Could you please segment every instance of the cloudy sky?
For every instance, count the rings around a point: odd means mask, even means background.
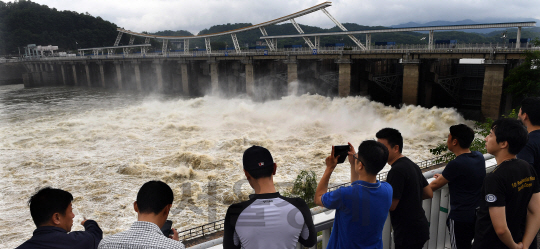
[[[187,30],[195,34],[202,29],[218,24],[229,23],[248,23],[257,24],[296,12],[323,2],[318,0],[162,0],[31,0],[59,10],[69,10],[79,12],[87,12],[94,16],[99,16],[126,29],[138,32],[144,31],[153,32],[163,30]],[[502,18],[506,21],[519,21],[533,19],[540,19],[540,5],[538,0],[407,0],[334,0],[331,7],[326,9],[341,23],[350,22],[371,26],[381,25],[386,26],[410,22],[417,22],[422,23],[439,20],[452,21],[471,19],[476,21],[491,20]],[[298,23],[328,28],[335,26],[321,11],[297,19]]]

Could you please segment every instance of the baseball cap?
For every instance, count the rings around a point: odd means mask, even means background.
[[[252,146],[245,151],[243,155],[243,167],[250,175],[256,179],[263,177],[271,176],[273,170],[273,166],[274,162],[272,157],[270,153],[266,148],[258,146]]]

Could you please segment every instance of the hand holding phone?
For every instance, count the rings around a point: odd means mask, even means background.
[[[337,163],[340,164],[344,162],[348,155],[348,153],[350,149],[349,145],[338,145],[334,146],[334,155],[332,156],[336,157],[339,156],[338,161]]]
[[[161,230],[164,235],[165,236],[169,238],[170,236],[174,234],[172,230],[172,221],[170,220],[166,220],[165,224],[161,228]]]

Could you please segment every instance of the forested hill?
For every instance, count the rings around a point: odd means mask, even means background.
[[[71,11],[59,11],[53,8],[26,0],[21,0],[13,2],[4,2],[0,1],[0,55],[13,54],[18,54],[18,48],[23,49],[27,44],[48,45],[56,45],[63,51],[94,47],[112,46],[117,36],[117,25],[98,17],[94,17],[87,13],[79,13]],[[457,31],[435,32],[435,39],[446,40],[456,40],[460,43],[490,43],[505,42],[501,38],[502,30],[484,34]],[[400,32],[396,33],[382,33],[372,34],[372,45],[376,42],[395,42],[399,44],[427,44],[426,34],[417,32]],[[241,47],[254,46],[262,35],[258,29],[236,34]],[[210,27],[199,32],[198,35],[221,32],[246,27],[252,25],[251,23],[228,23]],[[265,27],[269,35],[297,34],[296,29],[289,23]],[[234,46],[230,35],[211,38],[212,44],[212,49],[221,49]],[[321,45],[336,43],[344,43],[348,46],[355,46],[347,36],[322,36]],[[327,29],[299,24],[306,33],[319,33],[341,31],[336,27]],[[345,28],[352,31],[361,30],[384,29],[387,27],[374,27],[364,26],[352,23],[344,23]],[[534,38],[540,36],[540,28],[522,28],[522,38]],[[192,36],[190,32],[182,30],[175,31],[165,30],[153,34],[168,36]],[[278,48],[286,45],[305,44],[301,37],[292,39],[278,39]],[[195,39],[190,41],[190,48],[205,48],[204,39]],[[506,30],[506,38],[516,38],[516,28]],[[161,42],[153,39],[151,43],[157,50],[161,50]],[[124,35],[119,45],[127,45],[129,41],[129,36]],[[139,44],[144,42],[144,38],[137,38],[134,43]],[[357,35],[361,42],[365,42],[365,35]],[[168,48],[181,50],[172,44]],[[132,30],[136,32],[144,32],[139,30]]]
[[[29,1],[20,0],[15,2],[4,2],[0,1],[0,54],[18,54],[18,47],[21,49],[28,44],[47,45],[57,45],[63,50],[70,49],[107,46],[112,46],[117,36],[116,25],[99,17],[94,17],[87,13],[79,13],[71,11],[58,11],[57,9]]]

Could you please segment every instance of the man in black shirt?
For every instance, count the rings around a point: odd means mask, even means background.
[[[422,200],[432,198],[433,193],[420,169],[416,164],[406,157],[402,155],[403,141],[401,134],[398,130],[391,128],[385,128],[376,133],[377,140],[388,148],[389,152],[388,163],[392,168],[388,173],[386,181],[392,186],[393,190],[392,204],[390,208],[391,221],[394,232],[394,237],[395,249],[421,249],[429,237],[429,225],[422,206]]]
[[[265,248],[272,249],[295,249],[298,242],[308,248],[315,245],[317,241],[317,236],[309,208],[302,198],[289,198],[281,196],[276,190],[273,181],[273,176],[276,172],[277,167],[269,151],[265,148],[258,146],[252,146],[245,151],[243,157],[243,165],[245,174],[249,183],[255,191],[255,195],[250,195],[250,200],[232,205],[228,208],[225,219],[223,245],[224,249],[234,248],[251,249]]]
[[[519,118],[527,128],[529,134],[529,138],[528,142],[522,150],[517,154],[517,158],[522,159],[526,161],[533,166],[537,173],[540,172],[540,97],[533,98],[527,98],[522,101],[522,106],[520,109],[518,116]]]
[[[55,189],[47,187],[40,190],[29,199],[30,212],[33,220],[37,227],[30,239],[16,249],[70,249],[74,248],[87,249],[96,249],[102,238],[102,231],[94,220],[84,220],[81,224],[85,227],[85,231],[80,231],[70,232],[73,224],[74,215],[72,211],[72,203],[73,197],[69,192],[59,189]]]
[[[456,158],[448,163],[442,174],[435,174],[435,180],[430,183],[430,187],[435,191],[447,184],[449,185],[450,199],[451,210],[447,220],[447,225],[449,229],[451,245],[451,249],[470,249],[475,232],[476,210],[480,203],[482,196],[481,189],[484,178],[486,174],[484,157],[479,151],[470,151],[469,148],[474,138],[474,131],[469,127],[463,124],[450,126],[450,133],[448,136],[447,145],[448,149],[456,155]]]
[[[490,133],[485,139],[487,152],[494,155],[498,165],[492,172],[486,175],[482,190],[484,197],[478,212],[473,248],[477,249],[482,248],[490,249],[495,248],[528,248],[540,227],[540,187],[536,179],[537,175],[531,165],[525,161],[516,158],[516,154],[527,144],[527,131],[519,120],[501,119],[494,122]]]
[[[529,135],[529,139],[527,143],[523,149],[517,154],[517,158],[524,160],[531,164],[535,170],[537,174],[540,172],[540,97],[528,97],[521,102],[521,107],[519,112],[518,117],[523,123],[527,128]],[[535,238],[531,245],[530,249],[537,249],[537,241],[535,236]]]

